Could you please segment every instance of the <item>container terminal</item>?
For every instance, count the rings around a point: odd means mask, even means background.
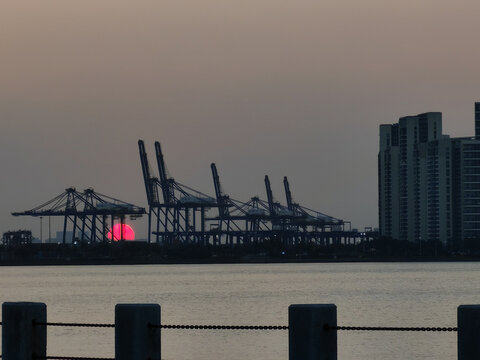
[[[209,195],[190,186],[181,183],[169,175],[160,142],[154,142],[155,157],[158,175],[156,176],[150,164],[144,141],[138,140],[138,149],[147,203],[147,207],[138,206],[97,192],[91,188],[81,191],[71,187],[44,203],[22,212],[13,212],[12,216],[53,217],[63,217],[63,230],[60,245],[79,245],[100,248],[111,245],[130,242],[124,232],[126,219],[134,220],[143,216],[147,217],[148,235],[142,245],[126,245],[132,248],[145,246],[157,255],[162,249],[175,252],[181,258],[182,251],[200,253],[207,249],[212,253],[225,252],[262,254],[261,249],[275,247],[281,255],[294,254],[298,258],[298,250],[306,249],[329,253],[328,248],[341,246],[356,245],[375,239],[378,235],[378,229],[367,228],[361,232],[351,228],[350,222],[301,205],[293,200],[292,192],[287,175],[283,178],[285,205],[275,199],[268,174],[264,178],[266,200],[256,196],[244,201],[236,200],[223,191],[217,166],[212,162],[211,169],[214,195]],[[21,246],[32,246],[32,235],[27,229],[3,233],[2,247]],[[120,231],[111,231],[118,227]]]

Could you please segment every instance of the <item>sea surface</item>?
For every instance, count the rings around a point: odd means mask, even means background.
[[[47,303],[47,317],[49,322],[89,322],[114,323],[114,306],[118,303],[157,303],[161,305],[163,324],[273,325],[288,325],[288,305],[311,303],[333,303],[337,305],[338,325],[371,326],[456,327],[456,309],[459,304],[480,304],[480,263],[356,263],[298,264],[169,265],[0,267],[0,301],[34,301]],[[196,330],[166,330],[162,331],[162,360],[244,359],[271,360],[288,359],[288,331]],[[339,359],[386,359],[456,359],[456,333],[366,332],[340,331],[338,335]],[[114,330],[109,328],[58,328],[48,327],[48,356],[114,357]]]

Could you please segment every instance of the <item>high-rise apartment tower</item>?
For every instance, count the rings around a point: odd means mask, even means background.
[[[480,239],[480,103],[475,103],[475,138],[451,138],[447,135],[442,134],[442,113],[432,112],[400,118],[398,124],[380,125],[380,147],[378,157],[379,216],[380,232],[382,236],[415,242],[424,241],[439,241],[448,246],[461,247],[465,239]]]

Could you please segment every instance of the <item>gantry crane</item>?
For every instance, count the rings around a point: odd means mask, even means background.
[[[215,163],[211,163],[211,167],[218,208],[218,217],[208,219],[218,221],[218,225],[215,231],[219,234],[217,240],[222,244],[222,237],[225,237],[225,242],[233,245],[234,241],[237,244],[244,244],[258,241],[266,236],[266,232],[270,231],[268,224],[268,217],[264,209],[260,208],[260,203],[257,197],[252,198],[249,202],[245,203],[233,199],[222,191],[219,175]]]
[[[155,146],[157,163],[160,179],[152,177],[149,171],[143,171],[144,180],[146,184],[153,183],[156,190],[160,189],[163,197],[163,201],[153,201],[149,204],[150,224],[153,216],[156,222],[154,231],[149,225],[149,238],[152,233],[156,236],[156,242],[171,245],[175,242],[204,244],[207,240],[206,236],[205,217],[207,211],[212,208],[217,206],[215,199],[205,194],[180,183],[167,175],[166,166],[160,143],[156,141]],[[139,146],[140,156],[142,163],[142,169],[148,169],[148,160],[142,140],[139,140]],[[147,200],[149,199],[147,187]]]
[[[141,216],[145,213],[145,209],[109,196],[97,193],[91,188],[87,189],[82,193],[77,191],[74,187],[70,187],[63,192],[52,199],[38,206],[23,212],[15,212],[11,215],[18,216],[31,216],[35,217],[52,216],[64,216],[63,235],[62,243],[66,243],[66,236],[68,224],[72,223],[72,243],[76,240],[95,242],[102,241],[108,241],[123,240],[123,231],[121,231],[120,238],[116,238],[112,230],[116,219],[119,219],[123,229],[124,222],[127,215],[133,220]],[[109,230],[112,234],[110,239],[108,239]],[[110,227],[108,227],[108,220],[110,220]]]
[[[294,203],[287,178],[284,176],[284,184],[287,201],[287,207],[275,201],[268,175],[264,178],[267,200],[263,200],[257,196],[253,197],[247,202],[235,200],[223,191],[215,162],[210,164],[215,192],[215,198],[180,183],[168,175],[166,164],[160,143],[155,141],[155,149],[159,178],[154,177],[148,165],[148,160],[143,141],[139,140],[139,148],[143,174],[149,207],[149,242],[151,233],[156,236],[156,242],[167,245],[195,243],[219,245],[223,244],[236,245],[260,242],[266,239],[279,238],[288,246],[299,242],[310,241],[318,242],[336,236],[336,232],[341,232],[344,221],[304,207]],[[161,192],[162,198],[158,197]]]
[[[297,229],[298,238],[302,241],[308,240],[323,241],[324,243],[326,235],[330,236],[334,233],[339,232],[345,232],[344,226],[346,222],[312,209],[300,205],[294,202],[292,196],[288,179],[285,175],[283,182],[284,186],[286,199],[288,208],[293,215],[292,223]],[[329,234],[325,234],[325,232],[329,232]]]

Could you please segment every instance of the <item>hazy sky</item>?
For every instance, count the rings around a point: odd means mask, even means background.
[[[473,135],[473,103],[480,100],[480,2],[476,0],[294,0],[246,0],[242,1],[204,0],[129,1],[123,0],[29,0],[1,0],[0,5],[0,232],[28,227],[39,237],[39,219],[11,217],[10,212],[28,210],[70,187],[89,188],[146,207],[146,201],[136,141],[144,138],[151,163],[154,159],[153,141],[161,141],[170,174],[181,182],[208,193],[214,193],[209,164],[217,164],[223,187],[233,198],[245,200],[256,194],[266,199],[263,178],[268,173],[276,199],[285,202],[282,179],[287,174],[295,202],[352,222],[353,227],[377,226],[377,161],[379,124],[396,122],[399,117],[429,111],[443,111],[444,132],[453,136]],[[143,220],[133,224],[142,236],[146,233]]]

